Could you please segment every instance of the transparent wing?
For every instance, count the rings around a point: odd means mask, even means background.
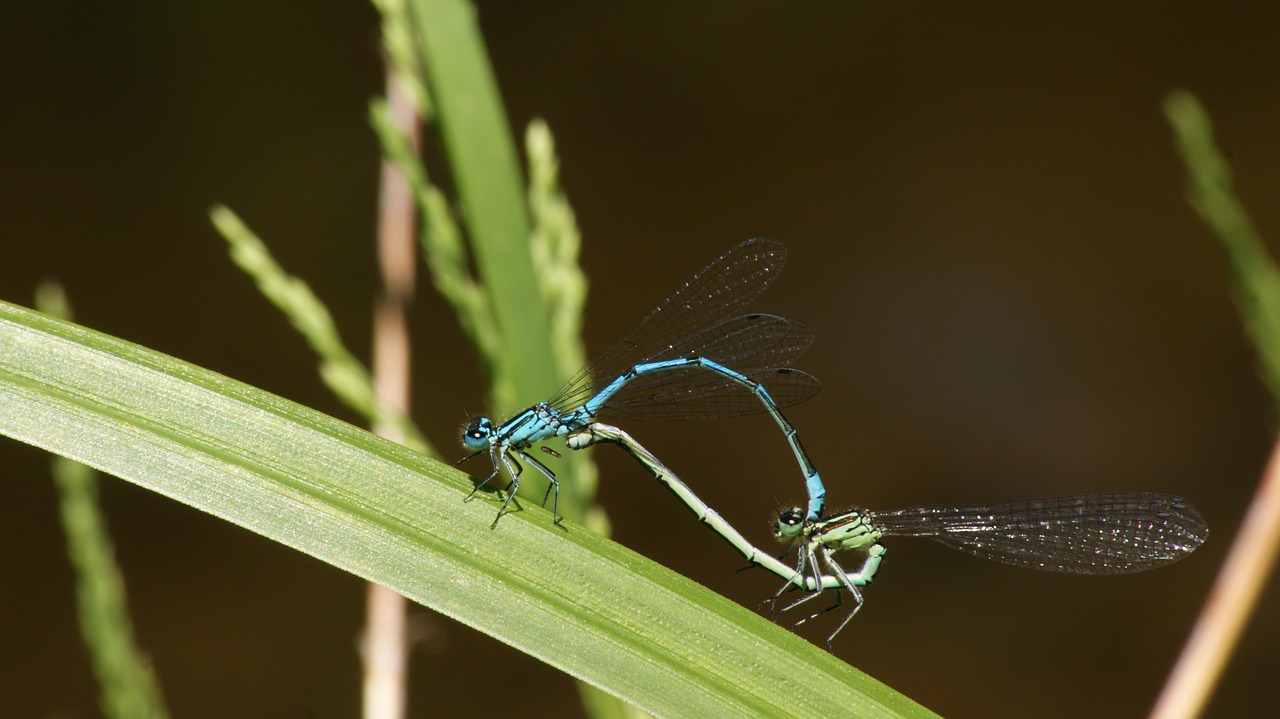
[[[763,385],[778,407],[786,407],[809,399],[821,388],[814,376],[785,366],[809,349],[813,339],[813,330],[802,323],[770,315],[749,315],[726,321],[683,343],[675,356],[708,358]],[[662,370],[638,376],[626,384],[601,410],[603,416],[661,420],[705,419],[763,412],[769,410],[754,393],[737,381],[702,366]]]
[[[1199,513],[1188,501],[1173,495],[1153,493],[1112,493],[1043,498],[984,505],[914,507],[867,514],[875,528],[887,536],[928,537],[966,553],[1007,564],[1060,572],[1084,574],[1107,574],[1136,572],[1175,561],[1193,552],[1207,537],[1208,527]]]
[[[661,373],[687,378],[683,383],[673,382],[669,388],[659,388],[643,402],[616,404],[612,401],[606,405],[602,413],[609,417],[666,421],[715,419],[771,411],[755,395],[736,383],[722,381],[705,370],[682,369]],[[764,385],[779,409],[803,402],[816,394],[821,386],[816,377],[802,371],[784,368],[746,373],[749,378]]]
[[[752,239],[739,244],[705,267],[663,301],[622,339],[571,379],[548,403],[556,410],[571,410],[581,405],[599,388],[640,363],[684,356],[674,349],[702,335],[709,329],[742,312],[746,304],[763,292],[774,280],[785,264],[786,250],[782,243],[766,239]]]

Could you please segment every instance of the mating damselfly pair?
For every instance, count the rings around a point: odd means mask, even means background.
[[[1176,561],[1194,551],[1207,537],[1207,525],[1193,506],[1178,496],[1156,493],[1119,493],[1066,496],[981,505],[911,507],[881,512],[857,509],[825,516],[825,488],[797,433],[780,409],[812,397],[820,387],[815,377],[785,366],[809,348],[814,332],[795,320],[764,314],[736,314],[770,285],[786,262],[785,246],[759,239],[743,242],[704,268],[651,312],[628,335],[572,379],[552,399],[536,404],[499,425],[485,416],[469,420],[462,443],[475,454],[488,454],[493,470],[475,489],[485,486],[505,469],[512,482],[493,523],[495,527],[518,490],[522,459],[550,481],[543,503],[554,490],[553,521],[558,521],[558,483],[553,472],[527,452],[536,443],[563,436],[570,448],[579,449],[600,442],[617,443],[748,561],[781,577],[786,583],[769,601],[775,618],[833,589],[835,603],[795,622],[801,624],[840,605],[842,589],[852,594],[854,606],[827,639],[827,647],[863,605],[861,588],[873,581],[886,551],[880,539],[891,536],[927,537],[971,554],[1007,564],[1077,574],[1114,574],[1140,571]],[[649,452],[622,430],[597,422],[599,417],[666,419],[707,419],[767,411],[782,431],[804,478],[809,503],[778,512],[774,533],[797,557],[793,566],[755,547]],[[864,559],[856,571],[846,571],[832,556],[839,550],[859,551]],[[783,593],[801,591],[800,598],[776,609]]]

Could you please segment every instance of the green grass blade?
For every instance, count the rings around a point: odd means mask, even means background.
[[[529,247],[530,225],[516,149],[471,4],[462,0],[413,0],[411,5],[422,43],[427,83],[482,283],[486,288],[504,346],[501,355],[490,359],[502,364],[493,374],[503,379],[494,398],[496,412],[505,414],[552,395],[565,378],[557,369],[549,341],[551,329],[538,292],[538,284]]]
[[[1227,254],[1234,274],[1236,303],[1246,328],[1259,354],[1260,370],[1276,404],[1280,407],[1280,271],[1273,262],[1236,194],[1230,167],[1214,141],[1212,124],[1205,110],[1191,93],[1178,90],[1165,99],[1165,112],[1188,170],[1188,196],[1191,204],[1209,226]]]
[[[59,510],[66,539],[69,559],[76,578],[77,610],[81,634],[99,686],[100,708],[108,719],[165,719],[168,715],[152,666],[136,642],[127,606],[123,575],[114,559],[114,549],[98,499],[97,476],[89,466],[61,457],[53,457],[52,473],[59,500]],[[36,305],[46,312],[63,319],[70,316],[70,306],[60,286],[48,283],[38,287]]]
[[[62,457],[55,457],[52,468],[54,481],[58,491],[61,517],[67,540],[69,557],[76,576],[78,615],[81,632],[99,686],[100,706],[104,716],[114,719],[163,719],[168,716],[152,666],[136,643],[127,607],[123,577],[114,561],[114,550],[97,498],[97,478],[90,467]]]
[[[276,262],[263,242],[229,208],[217,206],[210,212],[214,225],[229,245],[233,262],[254,279],[263,295],[283,313],[313,349],[319,359],[319,375],[335,396],[368,419],[372,425],[392,426],[403,439],[403,444],[425,454],[438,454],[409,417],[379,401],[371,374],[344,345],[328,310],[301,279],[290,275]]]
[[[476,346],[478,353],[492,369],[502,355],[502,342],[489,302],[489,296],[471,275],[461,230],[452,217],[449,200],[428,178],[426,167],[409,142],[392,120],[385,100],[375,99],[370,104],[370,122],[381,144],[384,157],[400,168],[413,189],[423,225],[420,235],[420,245],[433,283],[444,299],[454,307],[461,326]]]
[[[464,0],[410,0],[411,14],[417,26],[427,87],[479,278],[475,286],[488,297],[484,305],[492,314],[493,340],[479,343],[483,358],[491,370],[491,413],[503,418],[535,402],[549,398],[585,362],[577,329],[581,320],[580,303],[586,287],[576,268],[577,238],[570,217],[562,214],[555,226],[540,221],[539,228],[560,233],[534,237],[516,147],[471,3]],[[594,495],[594,469],[581,456],[559,464],[556,471],[563,488],[559,507],[565,516],[588,521],[593,528],[606,532],[608,523],[603,511],[590,505]],[[542,194],[567,207],[553,177],[544,179]],[[545,487],[533,476],[528,496],[541,496]],[[463,320],[464,326],[482,326],[489,318]],[[549,133],[545,133],[543,158],[552,152]],[[440,214],[423,206],[428,219]],[[436,285],[443,284],[436,269]]]
[[[376,581],[662,717],[931,716],[928,711],[761,617],[577,525],[555,528],[544,510],[527,506],[491,530],[494,502],[461,500],[472,485],[456,470],[335,419],[179,360],[5,303],[0,303],[0,433],[82,462],[252,530],[371,581]]]

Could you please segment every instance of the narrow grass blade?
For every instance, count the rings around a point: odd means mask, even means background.
[[[0,303],[0,433],[75,459],[235,523],[371,581],[376,581],[662,717],[932,716],[927,710],[753,613],[573,523],[557,529],[543,510],[527,506],[491,530],[493,503],[461,500],[472,484],[460,472],[345,423],[179,360],[8,304]]]

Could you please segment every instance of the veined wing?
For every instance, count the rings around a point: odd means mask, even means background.
[[[736,246],[709,264],[664,300],[623,338],[576,375],[548,402],[552,408],[562,411],[576,409],[596,391],[634,366],[644,362],[681,357],[673,348],[686,343],[689,337],[696,336],[738,314],[771,284],[786,262],[786,248],[781,242],[765,239],[750,239]]]
[[[887,536],[928,537],[966,553],[1007,564],[1067,573],[1102,574],[1137,572],[1181,559],[1193,551],[1207,538],[1208,528],[1198,511],[1187,501],[1174,495],[1154,493],[1114,493],[1065,496],[980,505],[914,507],[882,512],[866,512],[875,528]]]
[[[709,359],[763,385],[778,407],[785,407],[810,399],[820,388],[820,383],[812,375],[788,368],[788,364],[808,349],[813,340],[813,330],[802,323],[770,315],[748,315],[723,322],[678,346],[677,357]],[[763,412],[769,410],[758,397],[740,382],[705,367],[691,366],[651,372],[634,378],[606,403],[600,414],[604,416],[659,420],[706,419]]]

